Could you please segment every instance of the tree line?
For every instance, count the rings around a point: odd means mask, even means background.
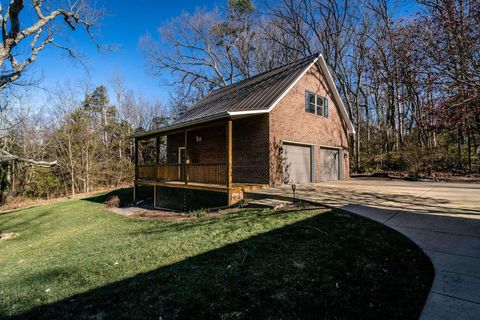
[[[133,177],[134,145],[129,136],[139,131],[156,129],[167,121],[167,114],[164,107],[158,102],[152,102],[124,87],[122,79],[117,77],[108,88],[102,85],[94,88],[77,89],[82,85],[74,84],[66,84],[51,90],[48,97],[48,104],[36,112],[29,112],[22,117],[19,124],[13,127],[4,135],[2,143],[12,153],[24,159],[33,158],[43,161],[55,159],[57,165],[47,168],[33,165],[28,162],[3,162],[1,182],[7,187],[3,190],[9,191],[3,196],[21,196],[35,198],[48,198],[58,196],[68,196],[110,187],[115,187],[131,183]],[[116,97],[116,105],[110,103],[109,92]]]

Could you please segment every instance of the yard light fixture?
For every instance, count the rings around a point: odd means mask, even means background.
[[[296,188],[296,184],[292,184],[291,186],[293,193],[293,202],[296,202],[296,198],[295,194]]]

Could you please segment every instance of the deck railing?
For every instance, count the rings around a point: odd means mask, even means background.
[[[193,183],[198,183],[212,185],[227,185],[227,167],[226,163],[190,163],[188,164],[173,164],[151,165],[137,165],[137,179],[143,180],[166,181]]]

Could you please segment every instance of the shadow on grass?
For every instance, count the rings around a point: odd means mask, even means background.
[[[301,221],[166,266],[72,296],[54,303],[37,307],[26,313],[18,315],[10,319],[160,319],[370,319],[418,319],[432,282],[433,270],[429,259],[411,242],[400,234],[371,221],[337,211],[330,211]],[[41,273],[38,280],[47,275]],[[156,232],[154,227],[148,232]]]
[[[82,200],[92,202],[99,203],[103,203],[109,198],[112,196],[117,196],[120,198],[121,202],[122,205],[129,204],[133,203],[133,188],[121,188],[109,192],[82,199]]]

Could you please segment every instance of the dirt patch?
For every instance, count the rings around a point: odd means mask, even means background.
[[[0,232],[0,240],[7,240],[15,237],[16,235],[17,237],[17,233],[11,232]]]
[[[189,213],[174,211],[158,209],[148,207],[132,206],[127,207],[120,207],[122,208],[110,207],[106,209],[112,212],[124,216],[130,217],[143,220],[155,220],[176,221],[180,221],[197,220],[203,218],[207,218],[216,216],[223,213],[232,212],[239,209],[218,210],[218,211],[207,212],[205,215],[199,216],[195,215],[195,212]]]

